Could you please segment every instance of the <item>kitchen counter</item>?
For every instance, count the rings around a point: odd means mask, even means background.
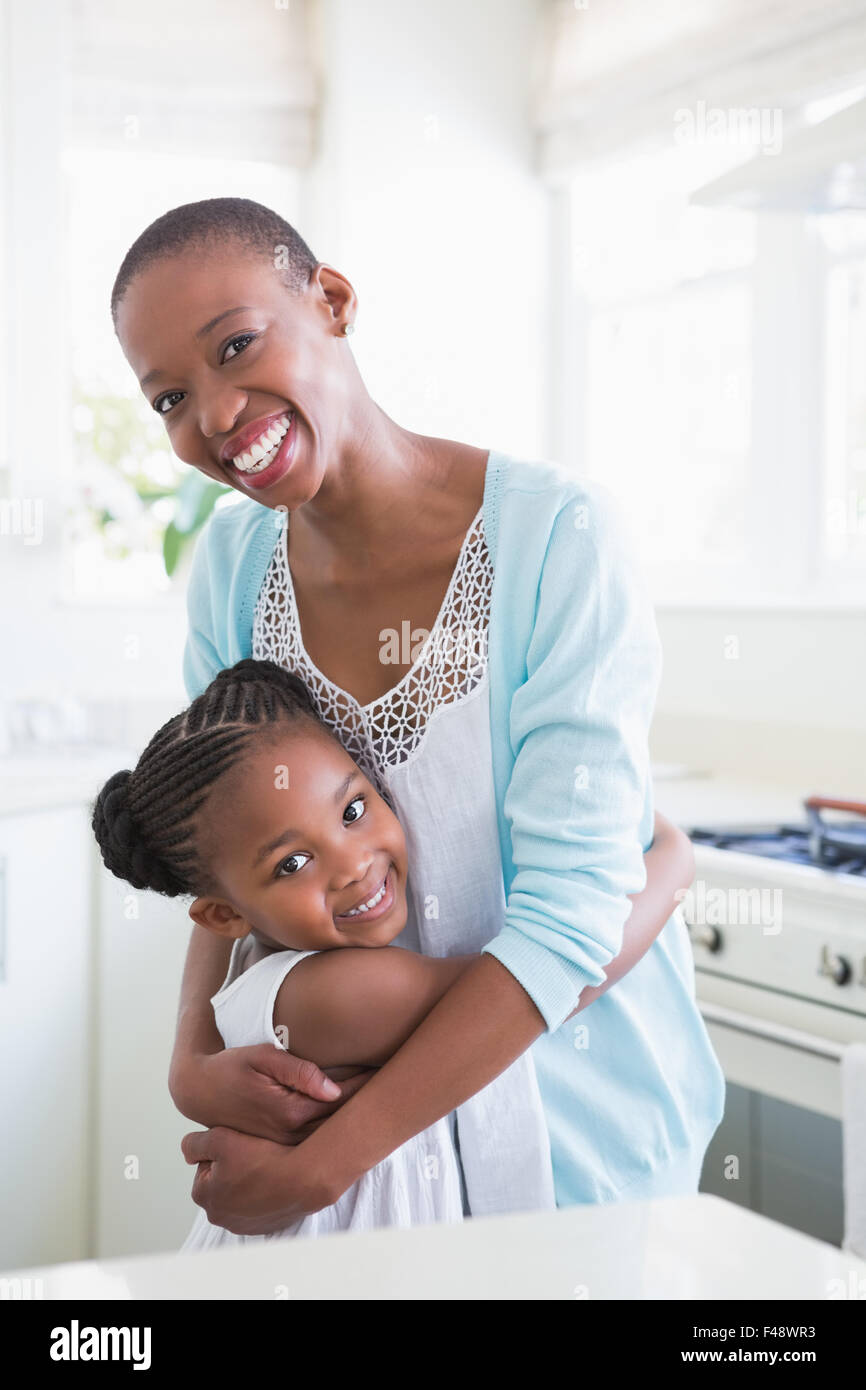
[[[118,769],[134,766],[136,755],[124,747],[91,745],[86,747],[70,746],[47,747],[22,754],[0,756],[0,815],[17,815],[68,806],[78,806],[91,803],[104,782]]]
[[[686,828],[693,826],[739,825],[760,822],[776,824],[783,822],[805,823],[807,818],[803,805],[804,798],[822,789],[798,783],[789,785],[714,775],[665,775],[659,768],[653,777],[654,806],[669,819]]]
[[[43,1281],[26,1296],[50,1299],[114,1300],[239,1299],[387,1300],[392,1299],[509,1300],[866,1299],[866,1262],[712,1195],[695,1196],[474,1219],[462,1225],[336,1234],[318,1239],[278,1240],[208,1252],[85,1262],[13,1272],[4,1276]]]

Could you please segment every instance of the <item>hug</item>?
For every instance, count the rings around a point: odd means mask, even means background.
[[[99,792],[92,821],[106,867],[133,886],[188,899],[191,930],[170,1079],[174,1104],[202,1129],[183,1140],[199,1211],[185,1248],[367,1227],[465,1220],[473,1215],[692,1194],[725,1103],[723,1074],[695,1001],[692,953],[677,899],[694,875],[689,840],[654,809],[647,742],[662,665],[655,620],[614,499],[603,486],[550,463],[413,433],[393,421],[368,395],[348,342],[359,308],[347,276],[316,257],[295,229],[264,205],[228,196],[173,208],[142,231],[118,270],[110,305],[119,344],[179,459],[238,495],[213,513],[198,541],[190,577],[184,675],[189,705],[156,732],[134,768],[116,772]],[[384,632],[426,631],[422,645],[382,661]]]

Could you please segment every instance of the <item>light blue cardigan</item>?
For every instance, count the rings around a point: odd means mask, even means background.
[[[662,666],[656,622],[611,494],[600,483],[571,476],[556,463],[521,460],[493,450],[487,463],[482,520],[494,571],[488,638],[491,744],[506,905],[503,929],[484,949],[501,960],[533,999],[548,1027],[532,1048],[550,1133],[558,1205],[684,1193],[696,1190],[705,1149],[723,1114],[724,1078],[694,999],[694,966],[685,925],[675,913],[643,960],[583,1013],[565,1023],[584,987],[603,982],[605,968],[621,947],[630,896],[646,884],[643,850],[651,844],[654,824],[647,740]],[[189,633],[184,656],[184,679],[190,699],[201,692],[218,670],[250,655],[254,607],[284,516],[245,498],[215,512],[196,545],[188,593]]]

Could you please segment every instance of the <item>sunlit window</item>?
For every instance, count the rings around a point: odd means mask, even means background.
[[[828,256],[826,286],[825,461],[825,557],[833,564],[866,572],[866,213],[850,212],[817,219]]]
[[[248,162],[158,157],[128,151],[66,149],[63,160],[68,224],[66,281],[70,391],[69,442],[73,460],[73,491],[66,520],[64,549],[65,595],[82,600],[121,601],[154,599],[171,590],[170,574],[180,574],[189,562],[193,540],[223,490],[172,456],[165,427],[143,396],[114,334],[109,305],[113,280],[128,247],[153,219],[178,204],[216,196],[247,196],[274,208],[291,222],[296,218],[299,174],[273,165]]]
[[[749,486],[752,331],[752,277],[755,254],[754,215],[689,205],[690,189],[731,162],[730,148],[668,148],[611,164],[576,178],[572,188],[573,278],[587,317],[584,443],[586,470],[608,483],[627,506],[645,566],[654,572],[675,554],[678,567],[732,566],[742,562]]]

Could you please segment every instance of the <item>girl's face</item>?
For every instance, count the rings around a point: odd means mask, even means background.
[[[271,265],[231,245],[167,257],[142,270],[129,285],[117,311],[117,337],[147,399],[164,421],[175,456],[219,483],[225,484],[269,507],[294,510],[318,492],[328,460],[353,438],[351,398],[359,379],[341,327],[353,318],[357,299],[347,279],[320,262],[303,294],[292,295]],[[264,469],[244,470],[261,463],[260,451],[270,458]]]
[[[301,731],[293,728],[266,740],[257,740],[255,748],[218,781],[198,816],[197,834],[223,895],[198,898],[189,911],[194,920],[227,937],[241,937],[251,930],[269,946],[321,950],[345,946],[383,947],[394,939],[406,924],[407,851],[403,831],[395,815],[342,747],[328,735],[305,723]],[[349,914],[350,910],[376,896],[385,882],[385,895],[366,913]]]

